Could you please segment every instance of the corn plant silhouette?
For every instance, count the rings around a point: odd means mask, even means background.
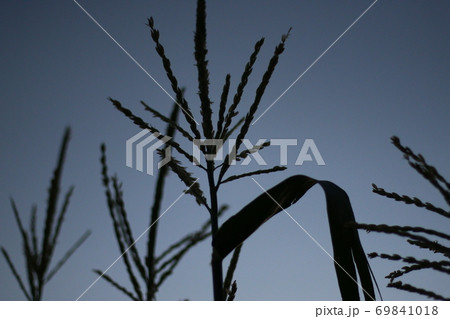
[[[123,196],[122,186],[117,176],[109,176],[106,158],[106,146],[102,143],[101,150],[101,156],[102,176],[109,213],[112,221],[115,236],[120,252],[124,253],[122,257],[133,291],[131,291],[101,270],[97,269],[93,271],[132,300],[139,301],[148,300],[146,301],[156,300],[156,293],[161,286],[172,273],[183,257],[197,244],[208,238],[212,234],[209,230],[212,221],[208,220],[196,231],[188,234],[168,247],[158,257],[155,252],[157,238],[159,218],[161,213],[161,203],[163,198],[165,181],[169,170],[168,166],[163,166],[158,172],[152,206],[150,212],[150,217],[146,255],[143,259],[135,246],[136,241],[130,226]],[[166,120],[169,122],[165,135],[174,137],[179,108],[175,103],[170,117]],[[222,206],[219,211],[220,216],[227,206]]]
[[[63,166],[70,136],[70,128],[66,128],[62,142],[56,167],[53,174],[48,191],[48,195],[45,222],[41,239],[41,247],[39,247],[39,239],[37,235],[37,205],[33,206],[31,212],[29,230],[24,228],[19,212],[14,201],[11,197],[11,205],[22,239],[23,253],[25,260],[28,289],[26,286],[5,248],[1,248],[3,255],[7,262],[20,288],[27,300],[37,301],[42,300],[44,287],[61,268],[65,263],[90,235],[90,230],[84,233],[52,268],[50,267],[56,245],[74,188],[72,185],[65,195],[62,206],[58,210],[58,202],[60,194],[60,188]]]
[[[411,245],[434,252],[437,256],[441,256],[442,260],[432,261],[425,259],[419,260],[412,256],[407,257],[396,254],[389,254],[372,252],[368,256],[371,258],[380,258],[388,260],[399,261],[408,264],[400,269],[392,272],[386,276],[390,281],[387,286],[406,291],[422,295],[437,300],[450,300],[450,298],[442,296],[435,292],[414,286],[397,280],[399,278],[408,274],[422,270],[431,270],[450,275],[450,247],[441,242],[450,240],[450,235],[428,228],[410,226],[363,224],[356,224],[355,227],[369,231],[396,235],[407,239],[407,242]],[[443,197],[445,202],[450,206],[450,183],[438,172],[436,168],[428,164],[423,156],[415,153],[408,147],[403,146],[398,137],[394,136],[390,139],[395,147],[400,150],[410,166],[432,185]],[[373,183],[373,192],[382,196],[402,202],[409,205],[420,207],[446,218],[450,218],[450,212],[417,198],[399,194],[394,192],[388,192]],[[432,240],[426,236],[433,236]]]
[[[212,271],[214,300],[233,300],[237,287],[236,282],[231,283],[242,243],[263,223],[301,198],[305,192],[315,184],[319,184],[325,191],[337,278],[343,300],[359,300],[359,289],[361,285],[366,300],[374,300],[375,296],[371,272],[356,229],[347,227],[346,224],[355,221],[350,202],[345,192],[335,184],[327,181],[319,181],[303,175],[296,175],[283,181],[255,199],[219,227],[218,193],[221,185],[245,177],[284,170],[286,167],[276,166],[270,169],[253,171],[242,174],[225,177],[233,161],[243,160],[254,152],[270,146],[270,142],[258,145],[250,149],[240,151],[267,86],[273,74],[279,59],[284,50],[290,31],[284,34],[276,47],[258,86],[253,100],[245,116],[237,120],[237,109],[260,50],[264,42],[264,38],[257,41],[242,74],[231,104],[227,107],[231,76],[227,73],[220,100],[217,125],[213,126],[213,110],[209,92],[209,77],[206,40],[206,1],[198,0],[197,6],[194,56],[198,73],[198,93],[200,101],[201,133],[198,127],[188,103],[184,98],[164,48],[160,41],[160,32],[155,27],[153,18],[148,18],[148,25],[157,52],[160,57],[178,104],[191,131],[189,132],[177,124],[173,125],[178,132],[191,143],[197,142],[203,138],[207,140],[218,139],[224,142],[236,131],[237,137],[233,150],[227,154],[223,162],[217,166],[213,158],[217,150],[212,146],[203,145],[199,148],[205,159],[206,165],[200,163],[171,138],[167,143],[181,155],[206,173],[208,185],[209,200],[207,200],[197,178],[184,167],[181,162],[172,157],[168,165],[188,188],[186,192],[193,196],[198,204],[205,207],[209,214],[211,224],[212,246]],[[147,129],[161,139],[165,137],[160,131],[126,108],[117,100],[110,98],[114,106],[141,129]],[[235,252],[224,283],[222,265],[223,259],[234,250]],[[169,124],[174,123],[145,103],[141,102],[145,109]],[[361,281],[360,285],[357,280],[355,264]]]

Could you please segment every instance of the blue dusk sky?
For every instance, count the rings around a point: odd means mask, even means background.
[[[216,123],[221,91],[227,73],[231,74],[230,95],[234,93],[245,65],[256,41],[265,36],[265,41],[238,109],[241,115],[246,113],[275,47],[291,26],[292,31],[257,113],[257,118],[278,98],[277,102],[251,128],[247,137],[252,144],[261,139],[298,139],[298,145],[288,147],[287,171],[253,177],[266,190],[291,175],[302,174],[336,183],[348,193],[358,222],[421,226],[448,232],[448,220],[428,211],[396,202],[372,193],[372,183],[391,191],[414,196],[448,209],[441,195],[410,167],[390,141],[391,136],[398,135],[403,143],[420,153],[446,177],[450,178],[450,88],[450,5],[449,1],[390,0],[246,1],[227,1],[207,1],[208,54],[210,77],[210,93]],[[168,115],[174,103],[146,72],[173,96],[171,89],[145,23],[151,15],[181,87],[186,87],[185,96],[198,122],[200,118],[196,68],[193,57],[196,1],[85,1],[77,1],[146,71],[142,70],[73,0],[24,1],[1,1],[0,8],[0,55],[1,110],[0,125],[0,240],[25,278],[20,234],[15,223],[9,199],[13,197],[24,220],[28,223],[31,205],[37,203],[39,225],[43,224],[48,186],[65,126],[72,126],[72,135],[63,174],[62,190],[76,186],[55,254],[55,262],[86,229],[94,232],[46,287],[43,299],[48,300],[75,300],[97,279],[92,269],[107,269],[120,254],[114,236],[100,175],[100,143],[106,143],[110,172],[116,172],[123,183],[126,207],[136,237],[147,229],[156,178],[126,166],[125,141],[141,130],[113,107],[107,98],[111,96],[155,126],[165,130],[165,125],[143,109],[139,100]],[[245,242],[235,275],[238,285],[237,300],[340,300],[333,262],[286,214],[280,213],[265,224]],[[210,266],[211,246],[208,240],[192,249],[157,294],[158,300],[209,300],[213,298]],[[175,241],[198,228],[208,217],[208,211],[197,205],[191,196],[182,196],[160,220],[157,251],[161,252]],[[332,252],[324,192],[316,185],[288,211],[328,252]],[[366,252],[397,253],[418,258],[435,258],[425,251],[412,247],[398,236],[359,232]],[[250,177],[221,186],[218,203],[230,205],[221,223],[263,191]],[[385,300],[425,300],[421,296],[386,287],[386,275],[404,264],[374,258],[370,262]],[[423,270],[402,280],[449,297],[450,277]],[[0,300],[25,300],[2,256],[0,262]],[[99,280],[80,300],[124,300],[128,299],[103,280]],[[248,166],[232,166],[229,175],[280,165],[280,146],[260,151],[268,166],[260,167],[253,158]],[[310,161],[294,165],[305,139],[313,139],[326,165]],[[186,187],[171,173],[166,185],[162,209],[167,209]],[[124,285],[130,287],[123,263],[119,260],[107,273]],[[207,180],[205,172],[184,161],[206,192]],[[188,151],[192,147],[178,134],[176,138]],[[145,236],[137,244],[138,249],[145,250]],[[344,34],[345,30],[373,4],[371,8]],[[296,83],[280,98],[283,92],[297,79]]]

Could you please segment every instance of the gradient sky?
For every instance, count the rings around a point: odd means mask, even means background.
[[[56,259],[88,228],[94,233],[45,288],[44,300],[75,300],[96,278],[92,268],[106,269],[120,254],[115,242],[100,178],[99,149],[101,142],[106,143],[110,171],[117,172],[124,185],[125,199],[135,236],[147,228],[155,178],[125,166],[125,141],[141,130],[112,107],[107,97],[115,98],[157,127],[166,127],[141,109],[140,99],[167,115],[172,106],[170,98],[71,0],[19,1],[1,1],[0,8],[1,55],[0,62],[1,99],[0,138],[0,244],[6,247],[23,274],[20,238],[9,203],[9,196],[13,196],[23,217],[28,221],[31,204],[37,203],[42,224],[48,185],[65,125],[73,128],[63,179],[63,190],[74,184],[75,190],[56,253]],[[289,147],[288,170],[255,178],[266,190],[290,175],[299,174],[332,181],[348,192],[357,222],[425,226],[448,232],[448,222],[432,213],[389,200],[371,192],[371,182],[391,191],[414,196],[446,208],[444,201],[432,186],[411,169],[389,140],[392,135],[398,135],[404,144],[419,152],[446,177],[450,177],[449,77],[450,1],[398,1],[380,0],[251,128],[248,138],[254,143],[261,138],[270,138],[313,139],[327,164],[321,167],[310,161],[298,166],[293,165],[301,147]],[[255,89],[282,34],[292,27],[290,38],[260,105],[257,117],[322,54],[373,1],[233,1],[207,1],[208,54],[213,106],[217,108],[225,75],[230,72],[232,95],[255,42],[262,37],[266,38],[239,109],[242,115],[253,99]],[[340,300],[333,262],[287,215],[280,213],[252,235],[244,245],[236,274],[238,300]],[[180,85],[187,88],[186,97],[196,117],[200,119],[193,51],[193,35],[195,24],[195,1],[78,1],[171,95],[169,85],[145,24],[152,15]],[[157,295],[159,300],[211,300],[210,243],[205,241],[190,252]],[[187,233],[196,229],[209,215],[188,196],[183,196],[161,220],[157,246],[160,251]],[[332,252],[323,191],[317,186],[287,211],[328,251]],[[231,206],[226,216],[231,216],[262,191],[250,178],[223,185],[218,200]],[[410,247],[397,237],[360,232],[365,250],[430,258],[428,253]],[[388,273],[401,267],[400,263],[374,259],[370,261],[385,300],[424,300],[419,296],[386,287]],[[449,296],[450,277],[424,272],[403,281]],[[0,300],[24,300],[4,259],[0,257]],[[101,280],[84,295],[83,300],[126,300],[125,296]],[[183,191],[184,185],[172,174],[168,181],[162,209],[167,208]],[[123,263],[119,262],[108,273],[129,287]],[[278,165],[278,147],[260,153],[269,165]],[[205,173],[185,162],[204,188],[207,182]],[[253,160],[248,167],[233,167],[231,173],[259,169]],[[137,246],[142,249],[146,245],[143,239]]]

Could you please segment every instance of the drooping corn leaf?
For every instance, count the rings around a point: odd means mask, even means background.
[[[255,199],[236,214],[223,223],[215,237],[213,244],[214,251],[213,258],[225,258],[229,253],[246,239],[264,223],[277,213],[297,202],[314,184],[319,184],[323,189],[326,196],[328,220],[332,243],[335,268],[342,300],[360,300],[358,289],[359,285],[357,279],[355,265],[357,269],[365,299],[366,300],[375,300],[374,288],[369,264],[361,244],[357,230],[347,225],[355,222],[353,211],[348,197],[345,191],[330,181],[319,181],[303,175],[295,175],[281,182]]]

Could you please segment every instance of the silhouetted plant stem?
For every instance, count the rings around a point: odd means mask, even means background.
[[[214,173],[214,169],[215,169],[213,161],[207,161],[207,170],[208,180],[210,191],[210,196],[211,204],[210,208],[211,222],[211,230],[213,242],[218,230],[218,211],[217,194],[217,190],[215,186]],[[216,258],[215,254],[213,249],[212,256],[212,271],[213,283],[214,301],[224,301],[223,286],[223,281],[222,258]]]
[[[157,221],[160,215],[160,210],[161,202],[163,195],[163,190],[165,182],[165,175],[167,174],[167,170],[168,166],[163,166],[159,172],[155,189],[153,205],[151,211],[151,218],[150,225],[154,225],[150,228],[149,232],[148,249],[147,260],[146,260],[149,273],[149,279],[147,282],[147,300],[154,300],[156,291],[155,288],[155,253],[158,225]]]
[[[211,117],[212,116],[211,101],[209,97],[209,72],[207,68],[207,63],[206,56],[207,52],[206,45],[206,4],[204,0],[197,1],[197,13],[195,39],[194,37],[195,47],[194,53],[198,72],[198,81],[199,95],[201,103],[202,126],[205,138],[212,139],[214,134]],[[210,207],[211,229],[212,238],[214,238],[218,230],[218,210],[217,191],[214,176],[215,165],[213,160],[207,159],[207,172],[210,195]],[[215,301],[220,301],[224,300],[223,287],[222,260],[215,257],[213,251],[212,260],[213,292]],[[209,153],[214,150],[210,147],[204,149]]]
[[[155,299],[156,290],[155,279],[155,253],[158,224],[157,222],[160,216],[161,203],[163,196],[163,191],[166,178],[168,172],[169,166],[165,165],[158,170],[158,175],[156,185],[153,204],[151,210],[150,228],[147,249],[147,260],[146,260],[149,279],[147,282],[147,300],[150,301]],[[170,120],[174,123],[176,123],[179,111],[179,108],[175,105],[170,116]],[[175,125],[168,125],[166,135],[173,137],[175,133]]]

